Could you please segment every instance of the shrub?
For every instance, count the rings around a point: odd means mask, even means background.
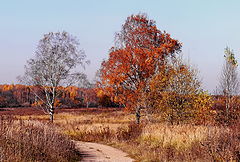
[[[143,129],[143,125],[141,124],[136,124],[135,122],[131,122],[128,126],[127,128],[121,127],[118,128],[116,134],[117,139],[120,140],[126,141],[130,140],[135,139],[141,135]]]

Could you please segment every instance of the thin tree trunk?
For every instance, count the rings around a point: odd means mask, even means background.
[[[52,89],[52,94],[50,102],[51,103],[50,108],[50,120],[53,124],[54,114],[54,109],[55,111],[54,106],[56,96],[55,85]]]
[[[140,124],[141,112],[140,113],[141,108],[138,106],[137,106],[135,114],[136,116],[136,123],[139,124]]]
[[[53,124],[54,116],[54,107],[51,107],[49,111],[50,118],[50,122],[52,122]]]
[[[228,121],[229,119],[229,115],[231,103],[231,96],[228,95],[226,101],[227,99],[226,104],[226,117]]]

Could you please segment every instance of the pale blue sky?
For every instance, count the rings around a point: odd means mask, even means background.
[[[78,38],[81,44],[81,48],[85,50],[87,56],[91,63],[85,70],[91,80],[94,76],[96,71],[100,66],[101,60],[108,58],[108,51],[113,44],[114,38],[114,33],[119,31],[127,16],[141,12],[148,14],[149,18],[155,20],[159,29],[164,30],[183,43],[183,55],[200,70],[200,74],[203,80],[203,85],[206,90],[213,91],[218,81],[223,61],[224,49],[227,45],[233,49],[239,62],[240,62],[240,23],[239,19],[240,15],[240,0],[117,0],[37,0],[0,0],[0,84],[6,84],[17,83],[16,77],[23,74],[26,60],[34,56],[34,52],[39,41],[42,37],[44,33],[61,31],[65,30]]]

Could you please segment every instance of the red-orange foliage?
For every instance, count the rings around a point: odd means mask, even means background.
[[[0,107],[22,107],[39,106],[45,104],[37,98],[34,93],[37,93],[39,96],[44,97],[44,95],[41,88],[40,88],[36,86],[18,85],[20,84],[15,85],[11,84],[12,85],[0,85]],[[93,106],[97,106],[99,100],[96,93],[94,89],[90,88],[80,88],[73,86],[71,86],[66,88],[64,87],[57,87],[57,89],[61,92],[59,96],[57,97],[55,105],[57,107],[82,107],[87,106],[91,104]]]
[[[61,99],[62,97],[62,102],[66,105],[70,106],[68,107],[77,106],[81,106],[83,105],[82,101],[83,103],[82,98],[82,90],[81,92],[80,88],[72,86],[66,88],[62,88],[62,94]]]
[[[125,23],[122,27],[122,31],[116,35],[117,37],[116,46],[110,49],[109,59],[103,62],[100,72],[101,78],[101,84],[105,93],[112,97],[114,100],[123,104],[128,108],[136,108],[142,97],[142,93],[146,91],[148,82],[153,75],[157,73],[160,69],[165,64],[167,57],[172,56],[181,49],[181,43],[178,41],[170,37],[169,33],[159,31],[156,26],[155,21],[147,19],[147,15],[139,14],[128,17]]]
[[[97,95],[95,89],[91,88],[86,88],[83,92],[83,98],[87,108],[88,108],[91,103],[96,104],[97,99]]]
[[[240,122],[240,97],[238,96],[231,96],[231,97],[230,101],[226,96],[222,95],[217,95],[213,96],[214,100],[213,109],[216,114],[216,121],[220,123],[229,124],[233,124],[237,122]],[[226,102],[229,102],[229,110],[228,115],[226,115]]]
[[[10,84],[12,85],[0,85],[0,107],[5,107],[10,106],[8,107],[15,106],[20,106],[20,102],[23,106],[26,103],[30,103],[33,99],[30,94],[30,90],[29,86],[19,85],[18,84],[16,85]],[[28,106],[27,104],[26,106]]]

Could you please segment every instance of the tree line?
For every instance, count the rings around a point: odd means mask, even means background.
[[[54,106],[57,107],[62,108],[60,107],[67,108],[76,108],[101,107],[112,107],[117,106],[117,104],[112,102],[108,96],[104,96],[101,92],[97,92],[95,88],[81,88],[74,86],[71,86],[67,87],[57,87],[57,92],[58,90],[60,94],[56,99]],[[43,96],[45,95],[41,88],[42,87],[24,85],[18,84],[15,85],[13,84],[9,85],[0,85],[0,108],[19,107],[44,107],[43,103],[36,97],[35,93],[39,94],[41,98],[45,98]]]

